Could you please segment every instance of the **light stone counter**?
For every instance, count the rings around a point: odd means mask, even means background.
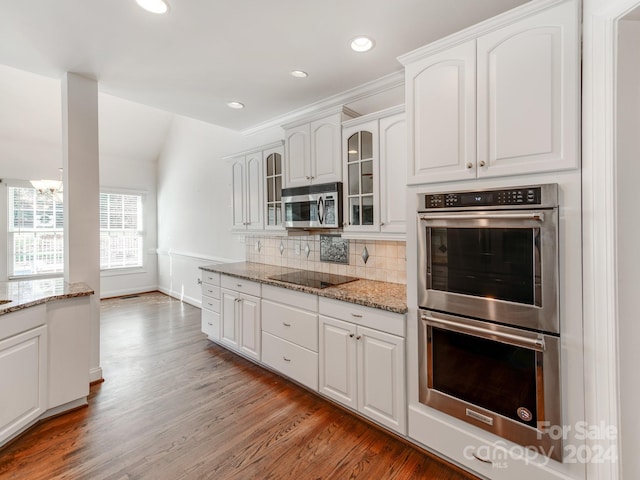
[[[94,294],[94,290],[86,284],[81,282],[71,284],[64,282],[64,278],[50,278],[46,279],[17,280],[4,282],[0,282],[0,301],[9,300],[9,302],[0,304],[0,315],[6,314],[12,312],[51,301],[86,296]]]
[[[407,313],[406,296],[406,285],[362,279],[336,286],[321,289],[274,280],[268,277],[299,270],[298,269],[258,263],[246,262],[209,265],[199,267],[203,270],[220,273],[253,281],[330,298],[396,313],[403,314]]]

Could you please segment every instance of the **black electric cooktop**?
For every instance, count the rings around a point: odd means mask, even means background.
[[[358,278],[354,277],[304,270],[299,270],[291,272],[268,277],[274,280],[321,289],[338,285],[358,280]]]

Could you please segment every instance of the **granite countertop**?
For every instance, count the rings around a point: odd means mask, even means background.
[[[237,263],[208,265],[199,267],[203,270],[221,273],[249,280],[321,296],[401,314],[407,313],[406,296],[406,285],[362,279],[332,287],[322,289],[274,280],[268,277],[296,271],[300,269],[248,262],[239,262]]]
[[[12,281],[0,282],[0,301],[10,300],[10,302],[0,304],[0,315],[5,314],[25,308],[41,304],[49,301],[86,296],[94,294],[94,290],[86,284],[81,282],[69,284],[65,282],[63,278],[49,278],[47,279],[17,280]]]

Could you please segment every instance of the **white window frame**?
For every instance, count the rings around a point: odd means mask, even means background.
[[[140,198],[140,208],[137,232],[137,237],[141,240],[140,253],[140,265],[134,266],[115,266],[106,268],[102,266],[102,246],[100,254],[101,262],[100,268],[101,276],[109,276],[144,273],[146,268],[145,253],[146,238],[145,221],[146,197],[146,193],[138,190],[134,190],[113,188],[100,188],[100,196],[105,195],[136,196]],[[102,219],[100,222],[100,240],[102,244],[103,233],[108,230],[102,229]],[[124,231],[127,229],[114,229],[112,231]],[[102,208],[100,205],[100,214],[102,217]]]
[[[54,228],[39,228],[34,225],[33,227],[27,227],[15,226],[11,215],[13,199],[11,198],[13,189],[35,189],[27,182],[11,182],[6,188],[7,214],[7,278],[14,279],[43,278],[63,275],[64,269],[64,225],[60,228],[55,227],[56,221],[56,213],[54,205]],[[62,257],[61,269],[48,272],[40,272],[24,274],[16,274],[15,269],[15,235],[23,233],[61,234],[62,250],[60,253]],[[57,254],[58,249],[55,249],[53,255]],[[64,215],[64,209],[61,214]]]

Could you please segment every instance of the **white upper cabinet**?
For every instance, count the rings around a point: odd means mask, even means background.
[[[475,176],[476,149],[475,145],[476,115],[475,41],[471,41],[437,54],[428,57],[406,67],[406,97],[409,143],[409,183],[421,183],[463,179]]]
[[[400,239],[405,232],[406,204],[405,193],[406,181],[406,125],[403,107],[396,107],[345,122],[343,126],[343,165],[345,217],[344,237],[361,237],[380,238],[387,234],[388,238]]]
[[[263,180],[262,156],[261,152],[254,152],[244,156],[237,157],[232,160],[232,192],[233,228],[241,230],[251,229],[258,230],[263,228],[264,224],[263,205],[264,205],[263,194]]]
[[[341,125],[344,120],[355,117],[356,113],[343,106],[329,111],[323,112],[311,118],[283,126],[285,133],[285,174],[284,181],[285,187],[291,187],[342,181],[341,142]]]
[[[579,20],[578,1],[570,0],[537,12],[519,13],[517,18],[502,17],[484,23],[401,58],[406,66],[406,94],[409,141],[409,183],[414,184],[561,170],[579,167],[579,111],[580,89]]]
[[[275,229],[283,230],[280,198],[282,185],[283,167],[283,148],[282,141],[274,144],[250,151],[228,158],[231,162],[232,207],[233,229],[237,231]]]

